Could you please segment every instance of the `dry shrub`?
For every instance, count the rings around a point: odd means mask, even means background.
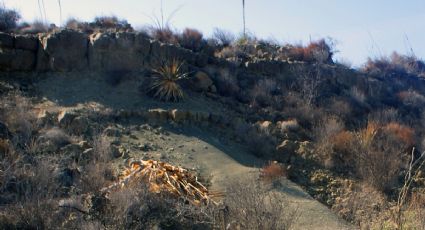
[[[425,229],[425,194],[422,192],[414,192],[411,197],[411,198],[407,212],[409,213],[409,212],[414,216],[411,219],[413,223],[415,229]]]
[[[178,45],[178,37],[175,33],[170,27],[158,28],[152,27],[150,30],[150,36],[155,39],[161,42],[166,43]]]
[[[106,136],[99,135],[94,137],[93,142],[93,150],[91,156],[87,159],[87,163],[82,167],[83,171],[81,179],[81,189],[86,192],[97,191],[104,187],[109,183],[115,179],[115,173],[112,169],[110,163],[112,159],[111,146],[110,142]]]
[[[66,30],[67,29],[84,32],[87,33],[91,33],[94,31],[94,27],[93,29],[88,22],[82,22],[78,20],[75,18],[70,18],[66,21],[65,26]]]
[[[213,38],[218,41],[219,44],[224,47],[230,46],[235,40],[235,37],[231,32],[223,30],[218,28],[214,28],[213,34]]]
[[[271,190],[271,188],[256,181],[251,179],[249,182],[235,181],[227,187],[225,202],[228,208],[228,212],[226,216],[229,229],[247,229],[251,230],[270,229],[290,229],[291,227],[296,221],[298,214],[294,206],[292,206],[285,196],[285,195],[279,192]]]
[[[276,161],[272,161],[264,165],[260,171],[260,177],[263,181],[268,182],[272,182],[280,179],[287,176],[287,172],[286,168],[285,168],[277,162]]]
[[[215,80],[215,84],[220,95],[225,96],[233,96],[237,95],[240,90],[236,76],[231,74],[229,70],[227,69],[221,69],[219,74],[216,76]]]
[[[0,196],[1,204],[8,208],[0,210],[0,226],[7,226],[7,229],[35,229],[50,226],[54,226],[56,220],[52,217],[54,212],[55,207],[52,201],[58,196],[59,185],[55,183],[54,168],[58,165],[49,159],[34,159],[30,161],[24,158],[22,154],[12,150],[1,162],[2,171],[1,175],[2,179]]]
[[[383,109],[372,111],[368,116],[368,120],[371,122],[378,124],[384,124],[392,122],[397,122],[400,118],[400,117],[397,110],[393,108],[385,108],[387,109]]]
[[[96,28],[102,30],[106,30],[123,31],[127,31],[127,30],[131,31],[133,30],[131,26],[126,20],[117,18],[116,16],[97,16],[99,17],[95,17],[94,22],[91,24]]]
[[[254,155],[258,157],[269,157],[273,156],[275,152],[275,148],[276,144],[274,139],[269,133],[268,129],[261,130],[257,130],[257,129],[248,125],[244,128],[238,127],[236,131],[242,139],[248,146],[250,152]]]
[[[5,8],[3,4],[1,7],[0,5],[0,31],[5,32],[9,32],[17,27],[17,23],[21,16],[16,10],[8,9]]]
[[[326,39],[322,39],[320,40],[311,42],[310,44],[305,47],[304,47],[300,45],[290,47],[288,54],[287,54],[289,58],[297,61],[314,62],[323,63],[327,63],[332,61],[332,56],[333,54],[331,45],[328,44],[325,40]]]
[[[198,52],[202,50],[206,43],[203,39],[203,34],[199,31],[195,29],[187,28],[183,30],[183,31],[178,37],[179,43],[183,48],[189,49],[193,51]]]
[[[410,90],[399,92],[397,95],[397,97],[401,100],[403,104],[412,106],[417,107],[423,106],[425,103],[425,96],[424,96],[416,91],[411,89],[408,89]]]
[[[398,177],[404,164],[403,156],[405,152],[405,144],[397,137],[393,135],[389,135],[382,126],[372,122],[369,122],[366,128],[358,132],[353,149],[355,156],[356,173],[366,182],[380,191],[388,192],[398,185]]]
[[[364,104],[366,100],[366,96],[364,92],[361,91],[361,90],[356,87],[351,87],[348,93],[351,99],[355,101],[357,103],[361,105],[363,105]]]
[[[273,94],[276,94],[279,88],[278,84],[277,84],[276,80],[272,79],[261,79],[256,83],[254,87],[250,92],[251,99],[253,104],[258,104],[263,107],[268,106],[270,106],[273,102]]]
[[[61,129],[57,127],[54,127],[49,129],[41,131],[41,134],[36,141],[39,144],[44,147],[49,147],[49,149],[55,151],[64,146],[71,143],[72,142],[72,138],[68,135]]]
[[[297,119],[288,119],[290,120],[283,121],[279,121],[277,122],[277,126],[282,133],[288,132],[291,131],[295,131],[299,129],[300,127],[299,123],[298,123]]]
[[[332,139],[333,145],[334,150],[338,152],[344,152],[349,151],[351,146],[353,142],[355,137],[352,132],[348,131],[342,131],[334,135]]]
[[[23,148],[30,143],[33,137],[33,133],[37,128],[37,120],[34,114],[31,110],[31,104],[30,99],[23,96],[18,92],[14,92],[2,98],[0,102],[0,112],[1,118],[8,128],[13,134],[13,142],[17,144]]]
[[[370,74],[387,76],[411,74],[420,76],[424,76],[425,72],[425,63],[413,55],[402,55],[395,52],[389,57],[381,57],[374,59],[369,58],[367,62],[363,68],[364,71]]]
[[[354,186],[350,192],[346,193],[345,197],[338,199],[336,204],[331,209],[335,211],[346,220],[354,224],[362,229],[370,229],[374,226],[376,226],[376,222],[379,222],[379,218],[382,212],[388,208],[388,204],[385,196],[382,192],[378,191],[374,188],[366,184],[360,184]]]
[[[320,162],[326,167],[330,168],[345,167],[340,163],[344,162],[343,155],[341,158],[340,153],[334,151],[334,137],[340,133],[344,130],[344,124],[338,118],[334,117],[327,117],[320,122],[314,129],[313,131],[316,142],[315,149]]]
[[[51,26],[42,21],[36,20],[29,24],[28,24],[20,26],[20,32],[26,34],[31,34],[46,33],[54,29],[53,26]]]
[[[391,122],[383,127],[384,131],[391,135],[393,135],[398,139],[402,141],[406,146],[407,147],[412,147],[415,142],[415,134],[414,129],[411,128],[400,124],[399,123]]]
[[[347,118],[343,120],[348,120],[352,112],[352,108],[349,102],[348,103],[345,99],[339,98],[333,98],[329,101],[324,102],[327,103],[325,107],[326,110],[329,114],[334,115],[338,117],[345,118]]]
[[[113,192],[108,196],[109,200],[105,212],[100,216],[104,219],[108,226],[114,229],[150,229],[154,228],[169,229],[199,229],[203,228],[212,229],[218,225],[223,225],[219,223],[220,206],[211,205],[204,205],[196,206],[170,196],[164,193],[151,193],[147,187],[141,184],[134,184],[128,187]]]

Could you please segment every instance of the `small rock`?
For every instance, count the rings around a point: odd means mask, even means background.
[[[195,73],[195,74],[191,81],[192,85],[192,87],[195,91],[202,92],[202,91],[206,92],[210,90],[211,86],[213,86],[213,82],[209,76],[205,72],[199,71]]]

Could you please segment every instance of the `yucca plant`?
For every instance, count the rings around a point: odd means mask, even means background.
[[[183,62],[176,59],[171,60],[173,61],[164,61],[159,67],[151,69],[154,73],[154,78],[148,89],[148,94],[151,94],[153,97],[163,101],[170,101],[177,102],[183,99],[184,97],[183,89],[178,82],[183,79],[187,78],[189,73],[182,71]]]

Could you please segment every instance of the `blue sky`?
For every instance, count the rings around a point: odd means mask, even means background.
[[[369,57],[374,57],[391,54],[394,50],[405,54],[412,48],[415,54],[421,58],[425,57],[425,0],[246,0],[247,28],[258,37],[276,40],[287,43],[301,43],[306,44],[311,39],[315,40],[324,37],[331,37],[337,42],[336,49],[340,51],[336,56],[337,59],[345,59],[357,66],[361,65]],[[207,37],[216,26],[239,34],[242,29],[242,13],[241,0],[163,0],[164,11],[167,16],[175,10],[179,9],[173,18],[172,24],[175,28],[180,29],[191,27],[201,30]],[[152,23],[148,15],[159,14],[161,0],[61,0],[64,21],[69,17],[75,17],[84,20],[90,20],[99,15],[115,15],[126,19],[135,27]],[[25,21],[31,21],[37,18],[41,18],[38,3],[44,1],[48,20],[56,24],[60,23],[58,0],[2,0],[7,7],[14,8],[20,11]]]

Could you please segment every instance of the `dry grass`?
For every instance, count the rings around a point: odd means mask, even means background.
[[[270,229],[290,229],[292,225],[296,222],[298,215],[296,208],[292,206],[283,194],[272,190],[267,186],[255,181],[251,180],[247,183],[240,182],[232,182],[232,184],[228,186],[226,193],[225,203],[228,207],[228,212],[226,215],[227,222],[230,229],[247,229],[251,230]]]
[[[98,191],[116,179],[115,173],[111,166],[110,162],[112,159],[111,147],[110,149],[111,144],[106,136],[95,136],[93,142],[93,150],[91,156],[88,156],[88,159],[85,159],[86,162],[81,162],[81,164],[84,164],[82,168],[84,170],[84,174],[82,175],[81,180],[80,188],[85,192]]]
[[[31,102],[29,98],[24,97],[21,93],[17,92],[12,92],[0,100],[0,113],[2,120],[6,125],[9,130],[13,133],[13,142],[18,145],[24,148],[32,141],[33,137],[33,132],[38,129],[37,124],[37,120],[34,113],[31,110]]]

